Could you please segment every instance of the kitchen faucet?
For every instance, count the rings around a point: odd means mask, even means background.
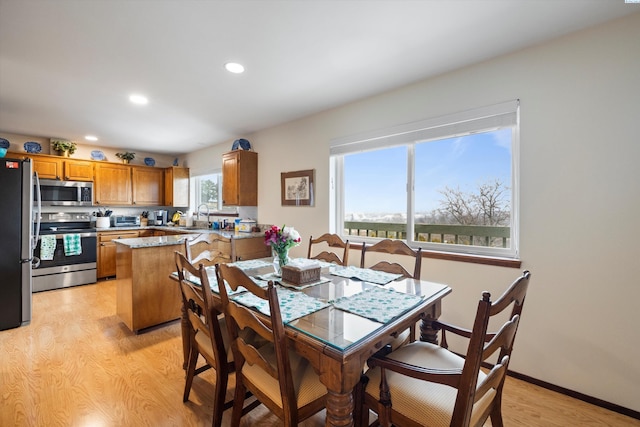
[[[207,213],[206,220],[208,223],[210,214],[210,209],[208,205],[205,203],[203,203],[199,205],[197,209],[197,219],[199,222],[200,218],[200,209],[203,205],[204,206],[207,208]]]

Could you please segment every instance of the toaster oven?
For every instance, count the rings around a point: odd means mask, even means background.
[[[116,215],[111,217],[111,227],[123,227],[140,226],[140,216],[134,216]]]

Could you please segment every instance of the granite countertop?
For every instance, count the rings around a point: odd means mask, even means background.
[[[154,247],[178,245],[183,244],[185,239],[189,238],[189,235],[183,235],[159,236],[119,239],[113,240],[116,244],[120,244],[124,246],[127,246],[133,249],[140,248]]]
[[[183,243],[185,239],[198,234],[207,233],[215,233],[230,239],[238,239],[264,237],[264,234],[260,232],[252,233],[224,231],[203,229],[181,229],[174,227],[150,226],[146,227],[115,227],[98,231],[110,231],[128,230],[153,229],[167,231],[179,231],[183,234],[164,236],[156,236],[120,239],[112,240],[117,244],[121,244],[133,248],[140,248],[178,245]]]
[[[98,232],[102,231],[106,232],[111,231],[142,230],[155,230],[177,232],[185,234],[185,235],[190,234],[215,233],[230,239],[239,239],[260,237],[264,237],[264,232],[246,232],[224,231],[218,230],[171,226],[132,226],[128,227],[121,227],[99,228],[97,230]],[[182,237],[179,235],[174,236],[159,236],[162,237]],[[150,237],[144,237],[139,239],[152,238]]]

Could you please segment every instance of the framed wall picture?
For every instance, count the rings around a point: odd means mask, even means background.
[[[314,206],[314,169],[310,170],[307,170],[291,172],[285,172],[281,173],[281,202],[282,206]]]

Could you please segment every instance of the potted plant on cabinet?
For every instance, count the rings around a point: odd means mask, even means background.
[[[64,140],[53,139],[51,142],[53,150],[57,151],[60,156],[68,157],[75,152],[77,147],[75,142]]]
[[[116,153],[116,156],[121,159],[123,163],[127,164],[136,157],[134,152],[125,152],[123,153]]]

